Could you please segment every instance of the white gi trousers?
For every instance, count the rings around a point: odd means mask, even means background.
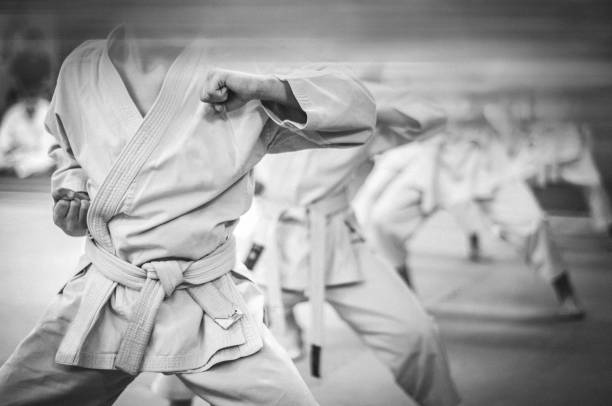
[[[378,359],[390,369],[402,390],[423,406],[446,405],[455,405],[459,403],[459,398],[449,370],[446,352],[435,321],[427,314],[415,295],[388,264],[374,254],[370,248],[363,244],[358,251],[358,259],[361,266],[363,281],[353,284],[328,287],[325,293],[326,300],[346,323],[358,334],[365,344],[373,350]],[[283,300],[286,311],[290,312],[298,303],[308,300],[302,292],[283,291]]]
[[[486,220],[491,223],[499,237],[513,245],[523,256],[528,266],[537,272],[547,281],[551,281],[565,272],[566,268],[558,249],[552,240],[546,217],[528,186],[523,181],[513,180],[502,184],[494,190],[492,198],[473,201],[474,206],[470,210],[477,208]],[[409,244],[415,233],[431,213],[424,213],[421,208],[421,193],[415,189],[407,188],[399,178],[399,182],[392,182],[378,198],[366,220],[366,230],[377,249],[397,267],[408,263]],[[450,207],[445,209],[454,210]]]
[[[446,353],[435,321],[427,314],[414,294],[394,271],[366,245],[362,243],[357,251],[364,281],[338,286],[328,287],[325,292],[325,299],[373,351],[380,361],[384,363],[392,372],[398,385],[421,405],[432,406],[457,405],[459,401],[457,390],[450,375]],[[155,392],[169,399],[178,400],[188,399],[193,395],[176,381],[161,376],[152,384]],[[309,300],[302,292],[283,290],[283,301],[286,312],[291,312],[297,304]]]
[[[57,364],[54,359],[59,345],[78,308],[83,287],[84,278],[76,276],[57,296],[41,320],[0,369],[0,402],[1,406],[36,405],[54,406],[75,405],[84,406],[111,405],[134,377],[118,370],[98,370]],[[317,405],[289,357],[262,323],[261,328],[263,348],[254,354],[237,360],[219,364],[204,372],[175,374],[194,393],[215,406],[262,405]],[[262,303],[261,294],[249,280],[233,278],[250,309]],[[262,309],[253,309],[258,315]]]

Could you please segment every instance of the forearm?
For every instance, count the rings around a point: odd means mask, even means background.
[[[87,183],[88,177],[84,170],[72,155],[71,153],[66,151],[59,144],[55,144],[50,150],[49,155],[56,164],[56,169],[52,175],[51,180],[53,191],[64,189],[72,190],[78,192],[87,190]]]
[[[288,83],[279,79],[272,75],[263,75],[255,81],[254,90],[254,98],[262,101],[275,103],[283,105],[283,106],[301,109],[299,104]]]
[[[306,121],[306,114],[302,109],[293,92],[288,82],[280,80],[274,76],[270,75],[268,76],[263,76],[256,81],[254,98],[261,101],[267,107],[274,110],[274,105],[284,117],[288,117],[297,122],[302,123]]]

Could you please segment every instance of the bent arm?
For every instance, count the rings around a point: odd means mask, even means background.
[[[61,117],[62,112],[66,110],[66,104],[70,100],[64,79],[64,67],[61,68],[56,88],[45,119],[45,126],[46,130],[52,137],[51,145],[49,149],[49,155],[55,163],[56,168],[51,177],[52,183],[52,193],[56,193],[63,188],[77,192],[85,192],[88,176],[77,160],[73,151],[68,134]]]
[[[255,99],[259,100],[270,109],[278,108],[284,111],[280,114],[286,117],[291,117],[292,120],[302,123],[306,122],[306,114],[302,109],[291,88],[288,82],[280,79],[272,75],[263,77],[257,83],[257,87],[255,91]]]
[[[339,69],[320,68],[316,69],[300,69],[287,74],[278,74],[273,76],[282,82],[285,94],[280,93],[276,84],[276,100],[262,100],[262,106],[274,124],[264,136],[269,147],[269,152],[284,152],[308,148],[358,146],[367,142],[373,134],[376,117],[376,109],[374,99],[367,89],[356,79]],[[292,97],[297,103],[303,115],[296,116]],[[275,92],[270,91],[270,97]],[[290,91],[289,98],[285,98]]]
[[[47,129],[54,137],[56,142],[49,148],[49,155],[55,163],[56,168],[51,177],[52,183],[52,192],[54,193],[62,189],[71,190],[77,192],[86,192],[87,176],[85,172],[76,159],[61,124],[61,120],[58,116],[53,119],[48,120]],[[49,125],[49,121],[56,123],[54,129]]]

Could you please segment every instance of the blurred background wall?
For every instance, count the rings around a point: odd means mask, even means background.
[[[588,123],[592,128],[596,144],[595,152],[598,164],[608,184],[612,183],[612,82],[612,2],[605,0],[337,0],[214,0],[208,1],[182,0],[117,1],[3,0],[0,4],[0,24],[2,31],[0,74],[4,78],[14,33],[27,26],[35,26],[43,32],[55,67],[77,45],[86,39],[104,37],[120,17],[143,19],[163,31],[174,24],[199,26],[204,34],[244,53],[255,53],[282,60],[299,59],[348,62],[356,64],[388,61],[387,79],[409,86],[416,91],[439,96],[461,92],[527,91],[539,98],[563,103],[570,118]],[[3,80],[0,84],[0,109],[4,108],[10,84]],[[582,205],[579,198],[570,205]],[[552,206],[560,199],[549,199]]]

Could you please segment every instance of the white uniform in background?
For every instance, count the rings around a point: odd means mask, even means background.
[[[195,41],[181,52],[169,69],[155,103],[143,118],[107,53],[121,31],[114,31],[107,40],[86,42],[70,55],[62,67],[46,124],[59,142],[51,152],[59,166],[52,178],[53,187],[88,192],[92,200],[88,215],[89,240],[76,274],[60,292],[43,317],[0,370],[0,404],[5,405],[94,405],[110,404],[141,370],[176,374],[191,390],[214,405],[271,405],[282,399],[295,406],[316,404],[292,362],[262,323],[263,297],[241,265],[236,263],[232,232],[239,216],[250,207],[253,190],[252,168],[268,151],[281,152],[306,148],[360,145],[370,138],[375,120],[375,101],[359,82],[334,69],[298,70],[278,77],[288,83],[307,117],[306,123],[294,122],[254,101],[233,112],[217,114],[199,100],[208,64],[223,66],[224,60],[217,58],[213,41]]]
[[[0,129],[0,169],[12,168],[19,178],[25,178],[37,174],[50,172],[54,163],[48,154],[50,148],[53,143],[53,137],[45,130],[45,119],[49,106],[49,102],[41,98],[31,101],[19,101],[8,109],[4,115]]]
[[[522,253],[528,265],[541,274],[546,280],[551,281],[564,274],[565,268],[557,248],[552,243],[546,217],[529,188],[517,173],[508,156],[505,144],[498,140],[496,135],[483,119],[479,122],[457,125],[446,133],[424,141],[398,147],[379,156],[372,172],[355,198],[354,204],[359,218],[377,248],[399,269],[408,263],[409,244],[414,234],[427,218],[438,210],[454,211],[475,204],[484,217],[492,224],[500,237],[511,243]]]
[[[595,164],[592,152],[592,137],[587,126],[566,121],[550,120],[537,120],[528,127],[526,137],[521,144],[522,149],[519,151],[517,161],[525,169],[525,178],[536,181],[540,186],[561,181],[582,187],[588,204],[595,229],[599,231],[607,230],[612,223],[612,213],[609,198],[603,186],[601,176]]]
[[[376,88],[377,103],[391,103],[400,112],[413,119],[413,128],[379,128],[377,136],[367,144],[358,148],[315,150],[266,156],[256,168],[256,177],[263,185],[263,194],[255,198],[254,209],[258,220],[253,224],[252,243],[262,248],[257,259],[252,262],[255,278],[265,288],[272,332],[293,351],[301,336],[301,330],[294,319],[293,308],[300,302],[311,301],[310,343],[317,346],[310,363],[318,364],[318,354],[324,342],[323,319],[323,301],[328,302],[347,323],[355,330],[381,361],[389,367],[402,390],[423,405],[453,405],[458,403],[458,396],[449,371],[445,351],[435,323],[426,313],[417,299],[388,264],[377,256],[366,243],[350,208],[350,187],[358,167],[374,153],[408,141],[417,135],[434,131],[444,123],[444,115],[440,109],[410,98],[382,98]],[[158,378],[154,385],[156,392],[177,400],[190,396],[166,379]],[[313,373],[317,375],[321,372],[316,364]],[[321,374],[325,378],[325,367]]]
[[[351,150],[304,151],[294,154],[267,156],[256,169],[257,178],[265,185],[263,195],[255,199],[262,219],[254,237],[255,243],[262,242],[264,249],[254,270],[258,281],[267,287],[270,300],[272,329],[287,316],[291,325],[292,314],[274,315],[279,304],[273,302],[274,289],[282,289],[281,306],[285,312],[291,313],[295,305],[310,299],[312,316],[311,329],[311,344],[322,345],[323,335],[321,319],[324,298],[392,371],[400,387],[422,405],[456,404],[458,400],[449,372],[443,347],[433,321],[424,311],[413,293],[403,285],[392,268],[374,254],[364,240],[349,205],[350,197],[348,187],[357,168],[375,151],[379,150],[374,140],[371,145]],[[378,141],[390,141],[380,133]]]

